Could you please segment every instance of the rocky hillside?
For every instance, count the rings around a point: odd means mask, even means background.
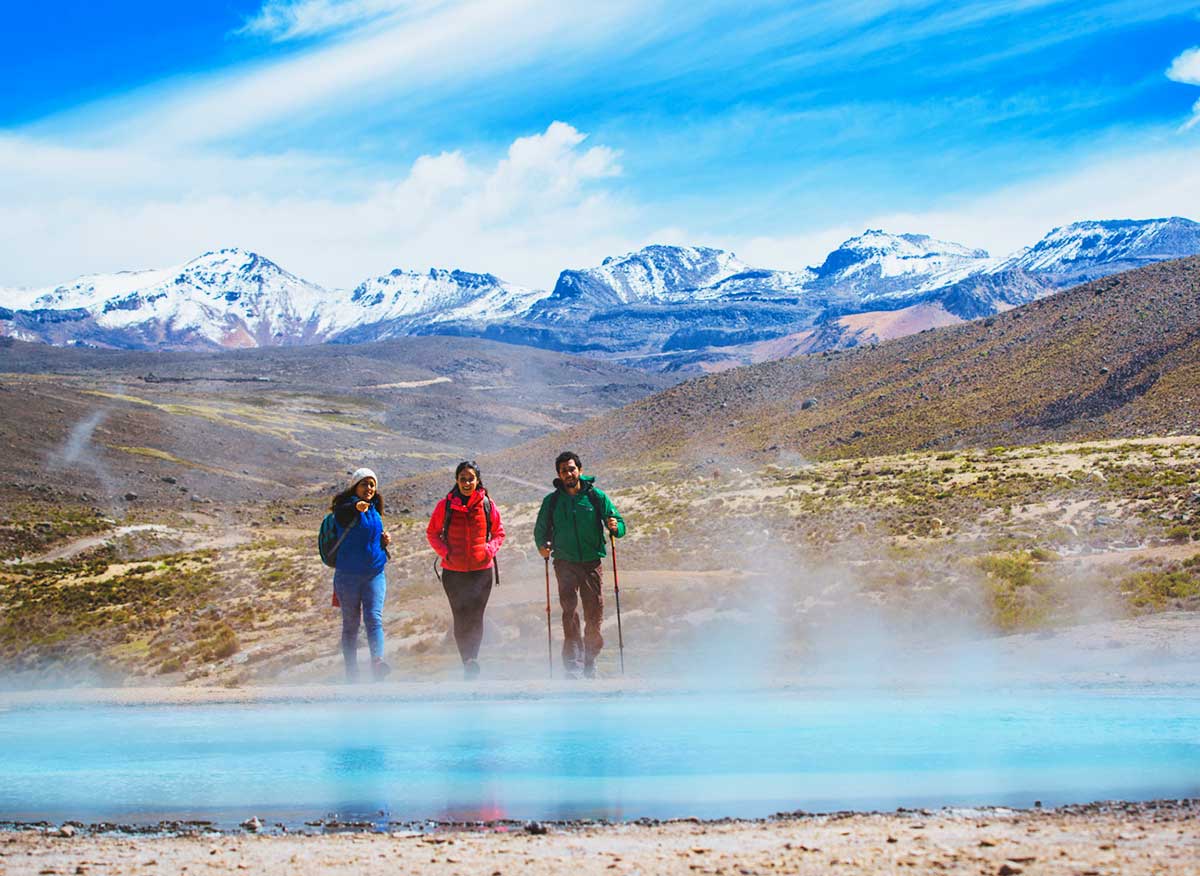
[[[632,401],[667,385],[663,378],[590,360],[471,339],[409,338],[372,344],[256,349],[213,354],[132,352],[58,348],[0,338],[0,403],[9,414],[0,419],[0,496],[74,495],[114,513],[143,505],[184,508],[211,501],[237,502],[323,489],[360,464],[376,467],[384,482],[429,469],[443,470],[462,458],[512,445]]]
[[[736,369],[687,381],[614,413],[501,454],[495,463],[514,471],[545,474],[546,463],[561,447],[574,446],[595,464],[624,479],[637,478],[640,471],[701,470],[735,459],[758,463],[809,458],[836,458],[929,449],[1033,443],[1054,440],[1200,432],[1200,257],[1161,263],[1093,282],[974,322],[924,332],[880,345],[800,356]]]

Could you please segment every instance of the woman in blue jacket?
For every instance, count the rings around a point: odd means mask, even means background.
[[[386,594],[385,565],[389,557],[387,550],[391,538],[382,525],[383,501],[377,490],[377,479],[373,470],[363,467],[353,473],[349,488],[337,494],[332,500],[331,509],[339,528],[341,541],[337,551],[334,578],[334,591],[342,611],[342,629],[341,644],[347,680],[354,681],[358,679],[357,644],[360,621],[365,624],[374,680],[381,680],[391,671],[384,659],[382,612]]]

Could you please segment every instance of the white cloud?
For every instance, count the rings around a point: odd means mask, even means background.
[[[281,125],[317,125],[330,116],[354,114],[353,126],[370,120],[370,109],[392,103],[418,102],[449,83],[470,89],[488,88],[514,68],[526,69],[540,57],[559,58],[605,42],[617,29],[630,26],[642,6],[632,0],[613,0],[600,4],[578,4],[539,0],[418,0],[371,26],[358,28],[345,38],[325,40],[282,57],[195,77],[165,81],[161,85],[84,107],[38,123],[37,130],[84,137],[94,143],[157,142],[162,148],[212,143],[266,133],[278,139]],[[354,10],[383,9],[385,0],[354,0],[354,7],[336,7],[348,23]],[[321,1],[312,7],[333,11],[333,5]]]
[[[607,187],[620,173],[617,152],[602,145],[585,146],[586,136],[567,123],[554,122],[542,133],[516,139],[500,159],[472,162],[457,151],[419,157],[400,180],[354,184],[348,197],[296,195],[308,173],[336,174],[338,169],[297,156],[274,159],[67,149],[26,139],[0,139],[0,163],[14,171],[0,180],[0,285],[44,285],[69,280],[77,274],[170,265],[217,247],[234,245],[258,251],[294,273],[325,285],[348,286],[392,268],[452,267],[489,272],[529,286],[550,287],[563,266],[592,264],[615,251],[631,250],[639,210]]]
[[[1200,47],[1194,47],[1183,52],[1173,60],[1166,72],[1166,76],[1173,81],[1194,85],[1200,85]],[[1190,119],[1182,125],[1182,130],[1188,130],[1200,123],[1200,99],[1193,105]]]
[[[588,145],[584,132],[557,121],[542,132],[515,140],[504,154],[490,160],[471,159],[458,150],[419,157],[398,179],[351,182],[342,197],[302,194],[308,175],[337,176],[344,169],[298,155],[269,159],[71,149],[0,137],[0,165],[12,171],[0,178],[0,285],[42,285],[64,281],[82,273],[163,266],[184,261],[209,249],[234,245],[256,250],[303,277],[328,286],[347,286],[394,268],[453,267],[491,273],[528,286],[549,288],[563,268],[588,267],[650,243],[702,244],[733,250],[747,263],[790,270],[818,264],[837,244],[869,227],[920,233],[983,248],[1000,257],[1032,244],[1053,227],[1088,218],[1148,218],[1179,214],[1193,218],[1200,199],[1200,148],[1167,147],[1083,164],[1075,173],[1034,180],[933,209],[882,214],[863,209],[861,218],[847,224],[781,234],[719,235],[705,229],[704,215],[719,215],[719,206],[660,225],[661,214],[627,197],[619,187],[620,155],[604,145]],[[789,217],[752,216],[756,227],[796,227]]]
[[[924,233],[940,239],[987,249],[993,256],[1006,256],[1035,243],[1052,228],[1087,219],[1156,218],[1175,215],[1195,219],[1200,197],[1200,147],[1165,148],[1090,162],[1072,174],[1032,180],[938,209],[873,214],[865,211],[860,222],[793,234],[725,241],[726,247],[735,249],[744,261],[766,267],[796,269],[816,265],[841,242],[872,227],[898,233]]]
[[[267,0],[257,14],[247,20],[237,33],[243,35],[265,36],[276,42],[311,37],[356,26],[401,12],[408,14],[420,13],[438,4],[435,0],[420,2],[416,0]]]
[[[1192,109],[1192,116],[1182,127],[1183,130],[1188,130],[1200,123],[1200,100],[1197,100]]]
[[[1167,78],[1186,84],[1200,85],[1200,47],[1195,47],[1185,51],[1175,58],[1166,72]]]

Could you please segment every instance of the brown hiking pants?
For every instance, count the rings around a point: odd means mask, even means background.
[[[601,632],[603,617],[603,603],[601,565],[601,560],[584,563],[579,563],[555,559],[554,566],[560,600],[564,638],[562,653],[564,667],[569,671],[577,671],[580,667],[580,660],[586,666],[592,665],[604,642]],[[577,607],[582,602],[584,625],[582,635]]]

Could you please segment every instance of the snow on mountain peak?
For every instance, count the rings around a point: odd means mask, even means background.
[[[1064,282],[1073,282],[1090,276],[1102,265],[1120,264],[1132,267],[1152,261],[1183,257],[1200,251],[1200,223],[1180,217],[1144,220],[1087,220],[1053,229],[1032,247],[1013,257],[1012,264],[1028,271],[1061,275]]]
[[[349,305],[353,312],[345,314],[349,325],[397,320],[411,321],[419,315],[422,322],[446,322],[515,315],[548,293],[507,283],[491,274],[434,268],[420,272],[396,268],[384,275],[364,281],[349,294]]]
[[[716,284],[734,275],[747,271],[749,267],[727,251],[705,247],[685,247],[662,245],[651,245],[632,253],[604,259],[600,266],[588,269],[563,271],[551,296],[556,299],[575,299],[582,296],[599,304],[616,305],[649,302],[676,302],[688,300],[696,290]]]
[[[837,289],[865,300],[899,294],[915,294],[957,282],[972,273],[987,270],[991,260],[987,251],[937,239],[921,234],[893,234],[877,229],[869,229],[862,234],[851,238],[829,254],[822,265],[814,269],[817,284],[825,288]]]

